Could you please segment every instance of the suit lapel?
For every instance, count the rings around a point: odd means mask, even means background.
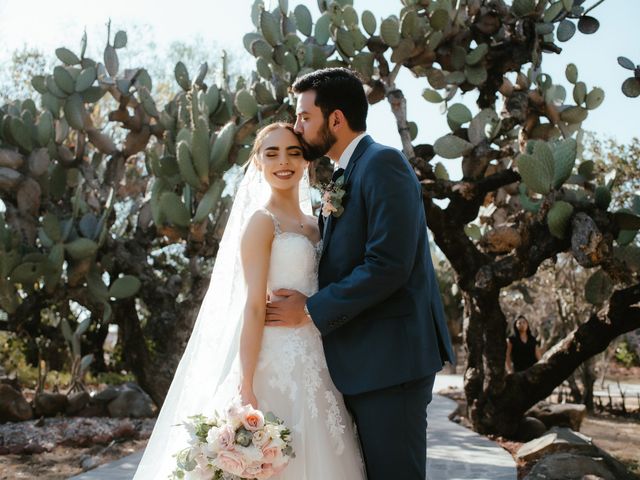
[[[344,182],[345,188],[348,184],[347,183],[352,172],[353,171],[358,160],[364,153],[370,145],[374,143],[373,139],[368,135],[367,135],[361,139],[350,159],[344,174]],[[323,246],[322,253],[324,253],[328,245],[333,227],[338,219],[333,217],[334,216],[330,214],[328,218],[324,219],[323,240]],[[347,194],[348,196],[348,189]]]

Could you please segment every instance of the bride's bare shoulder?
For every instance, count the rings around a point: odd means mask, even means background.
[[[254,244],[259,243],[271,243],[274,235],[275,228],[273,220],[269,213],[263,210],[259,210],[254,212],[247,222],[242,235],[242,242]]]

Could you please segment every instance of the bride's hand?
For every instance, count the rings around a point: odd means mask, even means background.
[[[258,402],[252,388],[244,386],[240,386],[239,391],[240,398],[242,406],[249,404],[255,409],[258,409]]]

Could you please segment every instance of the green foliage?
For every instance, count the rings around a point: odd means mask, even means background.
[[[616,361],[628,368],[636,366],[640,366],[640,357],[637,352],[631,346],[628,341],[624,340],[616,347],[615,353],[615,357]]]
[[[565,238],[568,230],[570,219],[574,209],[572,205],[564,201],[555,202],[547,214],[547,223],[551,234],[558,238],[562,239]]]
[[[613,283],[610,276],[603,270],[599,269],[588,279],[585,285],[585,297],[588,302],[596,306],[602,306],[605,301],[609,298],[613,290]]]
[[[433,153],[447,159],[462,159],[464,182],[451,181],[444,165],[433,160],[432,169],[414,164],[426,191],[436,182],[435,198],[456,198],[450,205],[465,207],[446,216],[473,238],[505,225],[513,233],[527,221],[546,221],[552,235],[566,239],[570,233],[573,210],[590,211],[595,203],[604,219],[613,219],[619,234],[615,249],[623,264],[635,269],[633,244],[639,213],[617,198],[622,184],[615,178],[606,179],[599,163],[583,156],[581,124],[603,102],[604,92],[581,82],[576,65],[569,64],[565,72],[571,92],[540,70],[541,54],[578,32],[592,33],[598,26],[582,7],[566,1],[536,2],[532,0],[514,0],[504,19],[471,2],[408,2],[379,21],[369,11],[356,11],[350,2],[318,2],[319,12],[285,2],[268,11],[262,0],[255,0],[251,15],[255,30],[243,36],[244,47],[256,61],[255,73],[231,81],[226,53],[222,59],[194,58],[187,48],[171,61],[174,79],[159,87],[158,77],[145,68],[124,68],[122,50],[130,43],[125,32],[109,33],[101,60],[86,57],[86,36],[78,53],[62,47],[56,51],[57,64],[48,66],[29,79],[37,93],[37,100],[11,101],[0,109],[0,173],[2,199],[22,215],[8,218],[0,230],[0,306],[12,314],[23,299],[44,289],[50,299],[66,289],[84,294],[93,325],[111,321],[111,312],[123,298],[135,298],[137,309],[151,309],[144,327],[144,343],[152,356],[166,348],[161,338],[168,322],[158,314],[159,305],[140,305],[157,287],[140,280],[154,278],[166,285],[179,278],[188,286],[194,279],[191,269],[170,264],[164,246],[183,247],[184,264],[193,266],[214,253],[225,222],[224,174],[232,165],[244,162],[257,129],[274,119],[287,118],[295,109],[288,89],[297,77],[326,66],[347,66],[357,71],[365,82],[371,104],[391,97],[397,74],[405,68],[424,82],[424,99],[441,105],[451,132],[419,150],[428,162]],[[512,59],[508,71],[516,74],[514,86],[498,60],[514,42],[504,35],[506,23],[528,25],[522,32],[531,51]],[[591,302],[603,304],[614,281],[599,269],[584,292]],[[516,168],[521,179],[474,197],[478,183],[490,182]],[[454,100],[456,94],[479,92],[477,115]],[[400,118],[415,140],[421,118]],[[622,86],[625,93],[636,93],[636,74]],[[494,107],[498,88],[504,100],[500,113]],[[626,59],[618,61],[624,69],[634,65]],[[214,76],[207,65],[220,69]],[[480,204],[485,210],[477,217]]]

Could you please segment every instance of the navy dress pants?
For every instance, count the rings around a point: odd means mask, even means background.
[[[426,460],[427,446],[426,442],[427,414],[426,409],[432,398],[432,390],[435,378],[435,374],[426,377],[378,390],[355,395],[344,395],[345,403],[355,420],[366,466],[368,480],[426,480]]]

